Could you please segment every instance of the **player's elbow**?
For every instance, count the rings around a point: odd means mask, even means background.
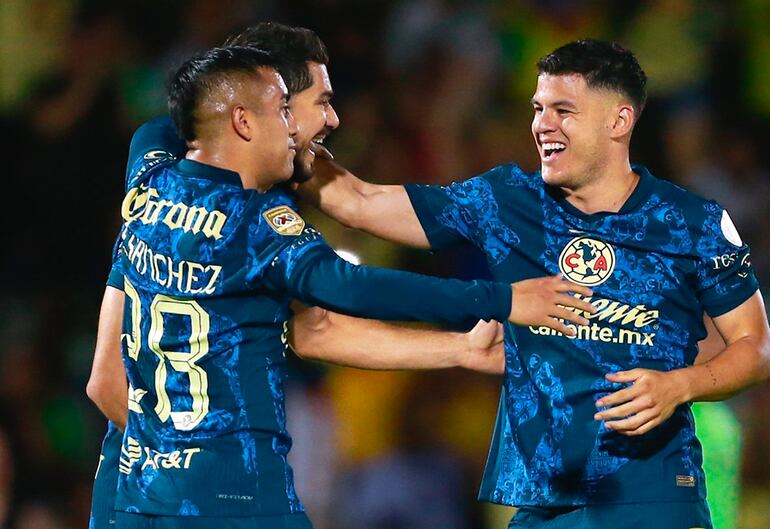
[[[765,332],[759,337],[759,342],[757,347],[759,360],[758,378],[759,378],[758,382],[764,382],[770,379],[770,332]]]
[[[297,356],[305,360],[318,360],[323,356],[322,352],[326,334],[331,326],[329,312],[324,309],[317,307],[312,307],[295,316],[292,320],[290,325],[289,344]]]
[[[110,384],[104,377],[94,374],[92,374],[87,383],[86,388],[86,393],[88,397],[95,405],[101,409],[110,399],[111,391]]]

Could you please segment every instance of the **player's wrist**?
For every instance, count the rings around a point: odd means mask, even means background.
[[[677,406],[694,401],[696,397],[695,380],[698,375],[696,366],[690,366],[690,367],[673,370],[669,372],[669,375],[675,379],[674,386],[677,390],[675,394]]]

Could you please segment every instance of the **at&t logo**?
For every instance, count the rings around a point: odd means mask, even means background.
[[[587,237],[578,237],[571,240],[562,251],[559,258],[559,267],[565,277],[578,284],[591,287],[598,285],[606,281],[613,272],[616,260],[613,248],[605,242]]]

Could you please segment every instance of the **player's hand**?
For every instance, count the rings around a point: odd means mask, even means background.
[[[468,343],[468,351],[465,355],[460,365],[464,368],[490,374],[502,374],[505,366],[505,360],[503,342],[504,333],[502,324],[496,321],[487,322],[480,320],[465,336]]]
[[[576,330],[567,326],[569,322],[579,325],[588,325],[588,320],[580,315],[583,311],[593,314],[598,310],[589,303],[569,294],[576,293],[586,296],[592,296],[592,290],[584,286],[578,285],[564,279],[559,275],[554,276],[525,280],[512,284],[513,299],[511,312],[508,319],[512,322],[524,326],[546,326],[571,337],[576,334]]]
[[[315,156],[315,159],[333,160],[334,158],[333,154],[323,145],[312,141],[309,148]]]
[[[629,383],[631,384],[596,401],[597,408],[609,407],[595,414],[594,418],[599,421],[605,421],[606,428],[628,436],[642,435],[664,422],[672,415],[677,407],[685,402],[687,384],[680,369],[666,372],[640,368],[605,375],[607,380],[617,383]]]

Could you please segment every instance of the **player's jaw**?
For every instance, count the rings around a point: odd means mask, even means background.
[[[312,174],[312,168],[315,158],[315,154],[311,148],[313,144],[322,146],[329,133],[333,130],[329,127],[323,127],[325,128],[305,143],[297,146],[297,155],[294,159],[294,173],[293,177],[295,181],[301,182],[308,179]]]

